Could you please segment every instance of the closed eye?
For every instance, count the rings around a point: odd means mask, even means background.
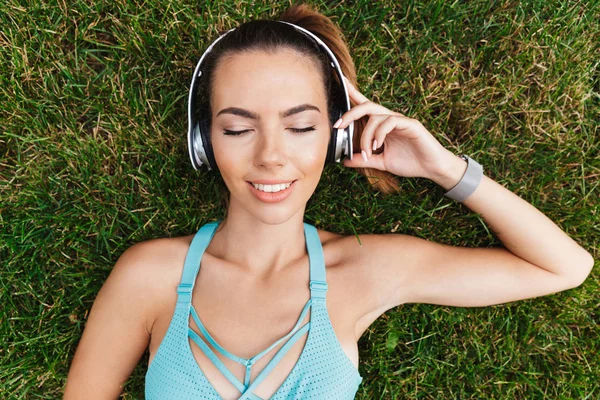
[[[290,128],[293,132],[297,133],[301,133],[306,132],[313,131],[315,130],[315,126],[310,126],[312,127],[302,128]]]
[[[315,130],[315,126],[310,126],[312,127],[302,128],[290,128],[291,131],[295,133],[301,133],[313,131]],[[225,129],[223,133],[223,134],[228,135],[240,135],[247,132],[252,131],[248,129],[246,130],[237,131],[229,130]]]
[[[225,129],[223,133],[226,135],[240,135],[246,132],[251,131],[249,130],[236,131],[228,130]]]

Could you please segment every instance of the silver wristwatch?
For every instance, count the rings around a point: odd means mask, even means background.
[[[443,195],[461,203],[474,192],[478,186],[483,176],[483,170],[481,165],[465,154],[459,156],[467,162],[467,169],[459,182],[447,192]]]

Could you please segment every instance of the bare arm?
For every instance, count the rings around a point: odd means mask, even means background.
[[[150,335],[157,298],[156,290],[156,274],[151,272],[154,267],[150,257],[152,242],[145,242],[133,246],[120,257],[98,294],[88,317],[84,331],[70,368],[64,395],[64,399],[116,399],[149,343]]]
[[[593,265],[593,260],[590,254],[581,247],[546,216],[532,205],[488,177],[484,176],[479,186],[474,193],[462,203],[474,212],[479,213],[510,252],[531,264],[554,274],[569,282],[580,284],[590,272]],[[449,157],[452,162],[447,173],[434,178],[435,182],[447,190],[459,181],[465,171],[467,163],[458,157]]]
[[[575,242],[547,217],[530,204],[484,175],[482,182],[476,190],[463,204],[481,215],[507,248],[472,248],[448,246],[405,235],[362,235],[362,246],[354,245],[352,252],[357,280],[361,280],[364,296],[367,300],[358,313],[363,319],[363,328],[387,309],[403,303],[425,303],[466,307],[491,305],[546,295],[578,286],[586,279],[594,264],[590,254]],[[466,167],[466,162],[449,153],[450,166],[433,180],[446,189],[451,188],[461,177]],[[359,328],[359,333],[365,329]]]

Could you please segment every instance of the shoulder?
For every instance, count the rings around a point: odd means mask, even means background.
[[[319,235],[321,239],[324,250],[329,254],[325,256],[332,262],[325,264],[336,267],[334,268],[346,270],[360,280],[357,274],[364,273],[371,273],[376,264],[387,258],[384,252],[392,246],[396,249],[405,248],[407,257],[410,254],[414,255],[415,244],[425,241],[412,236],[400,234],[371,234],[341,235],[330,232],[319,230]],[[395,261],[399,261],[396,257]]]
[[[191,236],[171,239],[158,239],[141,242],[130,247],[120,256],[96,297],[87,318],[84,330],[72,362],[65,390],[65,398],[87,398],[90,391],[106,398],[116,398],[122,390],[122,385],[131,374],[148,345],[156,315],[156,311],[165,307],[162,303],[166,297],[170,285],[175,285],[181,273],[183,262]]]
[[[347,235],[342,235],[321,229],[317,229],[323,249],[325,260],[325,264],[328,268],[328,272],[339,271],[343,269],[347,270],[352,268],[350,261],[354,260],[357,251],[360,251],[360,239],[357,240],[357,236]]]
[[[344,309],[345,317],[355,323],[357,340],[373,321],[387,310],[406,301],[401,294],[408,281],[410,266],[425,249],[419,245],[426,241],[408,235],[394,234],[377,234],[339,235],[320,231],[327,268],[328,283],[335,301],[340,303],[340,307]]]
[[[165,304],[172,301],[174,289],[179,283],[181,276],[186,255],[194,235],[169,238],[162,238],[152,239],[137,243],[126,249],[119,258],[110,274],[107,284],[111,284],[115,289],[129,293],[135,297],[131,300],[141,306],[139,310],[144,313],[148,332],[150,332],[153,324]]]
[[[151,239],[137,243],[125,250],[118,260],[116,265],[122,264],[132,268],[150,268],[162,265],[166,261],[179,257],[184,259],[194,235],[189,235],[180,237],[166,238],[161,238]]]
[[[116,263],[112,273],[121,273],[128,278],[150,283],[163,279],[176,272],[181,272],[182,267],[190,244],[194,235],[169,238],[162,238],[152,239],[137,243],[125,250]]]
[[[378,248],[387,235],[375,235],[371,234],[355,235],[341,235],[319,229],[319,235],[323,248],[328,272],[332,272],[346,274],[354,277],[356,281],[361,281],[360,275],[368,270],[370,261],[369,255]]]

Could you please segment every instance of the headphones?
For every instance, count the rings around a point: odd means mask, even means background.
[[[207,166],[208,170],[217,169],[217,166],[210,141],[210,128],[209,119],[200,115],[196,118],[197,96],[198,84],[202,75],[202,64],[206,55],[211,52],[216,43],[237,28],[233,28],[220,36],[210,45],[201,57],[195,69],[192,79],[188,100],[188,145],[190,158],[194,169],[198,170],[203,165]],[[290,25],[310,38],[328,55],[331,67],[337,75],[341,86],[334,88],[330,102],[334,104],[330,108],[330,121],[334,122],[350,109],[350,101],[344,77],[339,64],[334,54],[321,39],[311,32],[297,25],[283,21],[276,21]],[[354,122],[351,122],[348,127],[341,129],[332,128],[330,139],[327,152],[326,162],[340,162],[344,155],[352,159],[353,147]]]

